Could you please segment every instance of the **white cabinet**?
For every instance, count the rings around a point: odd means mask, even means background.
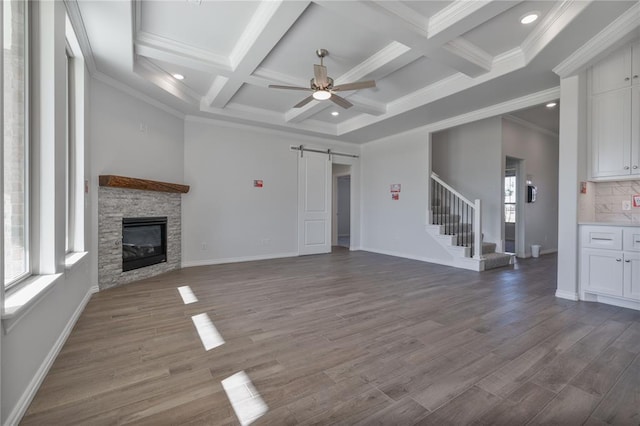
[[[624,301],[640,302],[640,227],[594,226],[581,226],[580,284],[583,297],[587,294],[609,296]],[[640,308],[640,304],[636,306]]]
[[[624,279],[623,292],[623,297],[640,300],[640,253],[624,252],[624,270],[623,275]]]
[[[591,83],[591,121],[590,135],[591,143],[591,174],[593,178],[627,177],[640,174],[640,43],[627,47],[611,55],[601,62],[593,66],[590,73]]]

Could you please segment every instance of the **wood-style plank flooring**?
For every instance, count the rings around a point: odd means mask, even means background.
[[[239,392],[264,402],[269,408],[254,424],[460,425],[465,424],[640,424],[640,312],[599,304],[555,299],[555,255],[519,261],[518,266],[479,273],[370,253],[338,250],[334,254],[184,269],[93,295],[28,410],[22,424],[74,424],[222,425],[240,424],[221,381],[243,370],[254,385]],[[191,317],[206,312],[225,343],[206,352]],[[176,289],[188,285],[199,301],[186,305]]]

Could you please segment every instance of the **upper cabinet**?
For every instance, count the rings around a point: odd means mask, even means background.
[[[593,95],[613,90],[628,87],[638,82],[640,71],[640,44],[628,47],[612,54],[601,62],[593,66],[591,84]]]
[[[590,108],[591,172],[592,178],[624,178],[640,174],[640,42],[616,52],[592,67],[590,74],[591,84],[590,88],[591,98]]]

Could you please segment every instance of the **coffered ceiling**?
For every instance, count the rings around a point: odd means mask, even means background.
[[[221,119],[354,142],[364,142],[411,128],[440,121],[537,92],[528,105],[558,98],[559,77],[551,70],[625,13],[639,13],[636,1],[320,1],[213,1],[201,0],[151,1],[102,1],[80,0],[67,2],[72,20],[81,30],[80,41],[91,53],[88,63],[98,77],[126,89],[130,88],[180,114]],[[346,110],[329,101],[313,101],[301,108],[292,108],[310,92],[269,89],[269,84],[309,87],[314,65],[320,62],[314,51],[322,47],[330,52],[323,62],[336,84],[373,79],[377,87],[339,93],[355,106]],[[521,25],[521,16],[534,11],[540,16],[533,24]],[[184,75],[184,81],[173,78],[175,73]]]

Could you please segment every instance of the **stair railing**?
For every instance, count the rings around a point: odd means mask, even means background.
[[[473,202],[466,198],[445,182],[437,175],[437,174],[431,173],[431,208],[432,214],[431,223],[443,226],[445,235],[454,235],[456,239],[456,245],[470,248],[471,257],[478,259],[482,258],[482,233],[481,200],[477,199]]]

